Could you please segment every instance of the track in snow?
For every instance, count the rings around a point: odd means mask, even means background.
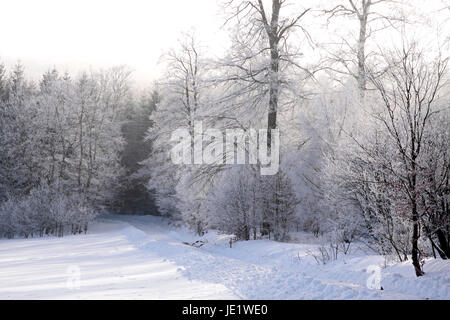
[[[231,250],[225,243],[208,244],[201,248],[195,248],[182,243],[186,241],[194,242],[197,238],[186,230],[169,226],[164,219],[153,217],[108,216],[99,219],[88,235],[70,236],[60,239],[55,238],[6,240],[0,240],[0,299],[7,299],[406,299],[427,298],[419,294],[408,294],[415,289],[397,284],[383,291],[368,289],[365,284],[368,276],[364,269],[369,263],[363,258],[353,258],[358,268],[351,271],[343,260],[332,265],[318,266],[306,252],[315,249],[315,245],[278,243],[266,240],[237,243]],[[432,298],[449,297],[449,278],[445,278],[442,292],[431,291]],[[442,282],[441,278],[429,278],[425,284],[429,286],[434,280]],[[406,284],[414,283],[408,278],[403,278]],[[81,284],[78,290],[74,284]],[[80,282],[75,281],[79,275]]]

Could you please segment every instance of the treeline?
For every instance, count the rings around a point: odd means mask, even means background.
[[[124,67],[115,67],[108,70],[85,72],[75,77],[52,70],[44,74],[37,84],[27,80],[22,66],[18,63],[10,73],[0,64],[0,144],[1,148],[0,159],[0,236],[4,237],[45,235],[50,234],[61,236],[68,232],[74,234],[87,231],[88,225],[98,213],[106,208],[110,210],[121,205],[127,167],[122,164],[123,158],[133,151],[123,152],[130,141],[124,138],[122,127],[131,120],[126,117],[146,107],[139,103],[134,103],[130,83],[130,72]]]

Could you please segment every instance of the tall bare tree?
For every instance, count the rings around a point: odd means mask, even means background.
[[[198,227],[196,218],[197,210],[191,209],[197,206],[197,199],[188,204],[189,195],[194,194],[192,186],[187,187],[184,191],[178,188],[182,194],[178,193],[177,188],[194,168],[190,166],[173,164],[170,158],[171,136],[174,131],[181,128],[187,128],[192,138],[194,134],[195,122],[203,119],[207,96],[205,81],[205,75],[207,71],[207,65],[205,61],[201,46],[193,33],[185,33],[176,48],[169,51],[164,57],[167,67],[167,71],[160,84],[161,92],[161,98],[150,118],[153,123],[152,127],[148,130],[147,138],[152,141],[152,153],[148,160],[141,162],[144,166],[140,173],[151,177],[147,186],[151,190],[155,190],[156,204],[161,214],[177,216],[182,205],[184,209],[182,218],[187,222]],[[190,154],[192,159],[195,144],[191,140]],[[201,231],[201,227],[196,229]]]
[[[339,17],[350,18],[356,18],[358,22],[357,42],[355,46],[348,39],[343,39],[345,46],[349,47],[350,51],[355,54],[355,58],[348,59],[340,52],[332,55],[332,59],[340,64],[344,67],[345,73],[349,74],[355,78],[357,82],[361,97],[364,97],[367,86],[367,74],[366,66],[368,55],[367,42],[372,35],[376,32],[384,29],[389,26],[392,26],[394,22],[401,19],[392,14],[384,13],[389,4],[397,3],[392,0],[339,0],[333,8],[324,11],[331,18]],[[384,8],[376,9],[382,7],[384,4]]]
[[[420,203],[420,195],[423,191],[422,174],[424,170],[423,158],[426,133],[430,126],[430,121],[439,111],[438,103],[442,88],[445,84],[445,77],[448,61],[439,55],[435,59],[430,59],[415,41],[410,43],[405,41],[402,48],[384,55],[387,65],[382,77],[369,76],[371,81],[381,96],[383,110],[374,115],[382,123],[393,141],[399,158],[400,165],[388,165],[392,174],[396,176],[398,189],[405,197],[405,203],[401,206],[413,224],[412,239],[412,262],[417,276],[423,275],[419,257],[418,241],[420,236],[420,218],[423,213]]]
[[[293,49],[288,40],[290,35],[296,28],[307,34],[306,30],[301,24],[302,19],[311,9],[302,9],[298,14],[290,15],[287,8],[290,3],[286,0],[273,0],[269,1],[255,0],[232,0],[225,3],[226,8],[231,9],[227,22],[234,20],[237,25],[238,33],[233,40],[237,53],[225,64],[235,70],[229,74],[225,79],[232,82],[237,82],[244,87],[238,94],[244,94],[253,91],[258,91],[253,101],[254,104],[265,104],[264,99],[268,96],[267,119],[268,137],[267,142],[270,149],[271,137],[271,130],[277,128],[277,120],[280,102],[280,96],[287,80],[281,73],[294,66],[302,69],[296,60],[300,56],[299,52]]]

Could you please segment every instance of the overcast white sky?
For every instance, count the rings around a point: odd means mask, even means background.
[[[149,0],[0,0],[1,13],[0,22],[0,59],[10,65],[19,60],[25,65],[29,73],[37,75],[54,65],[59,69],[72,71],[89,66],[107,66],[121,64],[127,64],[135,70],[135,76],[138,81],[151,81],[158,72],[156,68],[161,53],[175,44],[182,31],[194,27],[200,38],[218,50],[224,41],[219,28],[223,22],[218,15],[219,11],[216,0],[163,0],[159,1]]]
[[[27,69],[27,74],[36,77],[55,65],[59,70],[73,73],[91,66],[99,66],[104,67],[121,64],[129,65],[134,71],[135,78],[140,85],[149,85],[160,73],[162,66],[158,67],[158,62],[162,53],[175,45],[182,32],[194,27],[200,40],[217,53],[227,48],[226,30],[220,29],[224,21],[217,0],[40,0],[0,0],[0,60],[10,66],[20,60]],[[443,0],[422,1],[414,0],[427,9],[442,6]],[[291,2],[297,5],[306,5],[305,1],[318,6],[319,0],[295,1]],[[317,36],[327,37],[330,30],[322,30]],[[322,8],[324,2],[329,5],[328,0],[322,0]],[[315,29],[309,24],[309,29]]]

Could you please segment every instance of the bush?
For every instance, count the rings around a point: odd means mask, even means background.
[[[208,198],[207,204],[212,226],[224,232],[235,235],[240,240],[256,239],[258,235],[273,235],[274,241],[287,241],[289,230],[295,220],[295,209],[298,202],[292,190],[290,179],[282,171],[273,176],[260,176],[250,169],[242,168],[232,168],[222,179]]]
[[[50,234],[57,236],[62,237],[67,227],[71,227],[71,234],[87,232],[89,222],[95,218],[96,213],[84,197],[76,193],[68,194],[62,192],[60,185],[57,183],[52,185],[42,184],[38,187],[32,190],[28,195],[20,197],[12,197],[0,206],[0,237],[12,238],[16,236],[22,236],[26,238],[38,235],[42,236]]]

